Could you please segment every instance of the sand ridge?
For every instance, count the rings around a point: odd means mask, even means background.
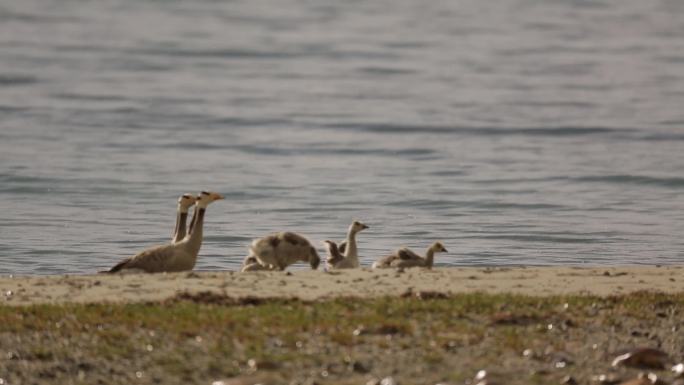
[[[280,272],[259,272],[241,273],[232,271],[113,275],[10,276],[0,277],[1,302],[7,305],[26,305],[48,303],[145,302],[165,300],[183,292],[196,293],[208,291],[237,298],[249,296],[262,297],[297,298],[308,300],[353,296],[366,297],[403,294],[407,291],[435,291],[449,294],[473,292],[512,293],[531,295],[555,295],[585,293],[603,296],[645,290],[671,293],[684,291],[684,266],[626,266],[622,267],[519,267],[509,268],[439,267],[431,270],[414,268],[398,271],[392,269],[382,270],[356,269],[327,272],[321,271],[299,270]]]

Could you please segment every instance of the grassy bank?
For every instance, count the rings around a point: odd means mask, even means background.
[[[634,376],[637,369],[611,368],[610,363],[620,349],[639,346],[660,347],[677,363],[684,359],[684,294],[659,294],[643,292],[624,296],[604,297],[582,296],[531,297],[516,295],[470,294],[447,296],[434,293],[411,293],[403,296],[368,299],[344,298],[311,302],[277,299],[231,299],[214,294],[180,295],[163,303],[133,304],[46,305],[0,308],[0,377],[8,384],[112,384],[117,383],[210,384],[215,380],[239,377],[246,383],[364,384],[373,379],[392,377],[402,384],[463,383],[481,369],[488,369],[491,377],[507,384],[559,383],[564,376],[571,376],[580,383],[589,383],[593,375],[613,373],[626,379]],[[667,371],[655,372],[668,377]]]

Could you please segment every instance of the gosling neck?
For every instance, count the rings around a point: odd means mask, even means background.
[[[431,247],[429,247],[427,251],[426,250],[425,267],[426,267],[430,269],[432,268],[434,261],[434,256],[435,252],[433,248]]]
[[[358,258],[357,252],[356,233],[351,227],[348,231],[346,241],[345,258]]]

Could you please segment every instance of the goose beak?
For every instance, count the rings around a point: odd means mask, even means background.
[[[225,197],[220,194],[216,193],[212,193],[212,196],[213,200],[220,200],[225,199],[223,198]]]
[[[448,250],[447,249],[443,247],[442,250],[444,252],[448,252]]]
[[[370,227],[364,224],[362,224],[362,229],[367,229]]]

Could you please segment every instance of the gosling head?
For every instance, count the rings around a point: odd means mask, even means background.
[[[189,208],[190,207],[195,204],[196,200],[196,198],[190,194],[184,194],[178,198],[178,203],[180,211],[184,213],[187,213]]]
[[[196,204],[198,208],[205,208],[211,203],[217,200],[225,199],[220,193],[203,191],[196,197]]]
[[[447,249],[444,247],[442,243],[438,241],[432,244],[431,249],[435,252],[447,252]]]
[[[353,233],[357,233],[365,229],[367,229],[370,227],[359,221],[355,221],[351,224],[350,229]]]

